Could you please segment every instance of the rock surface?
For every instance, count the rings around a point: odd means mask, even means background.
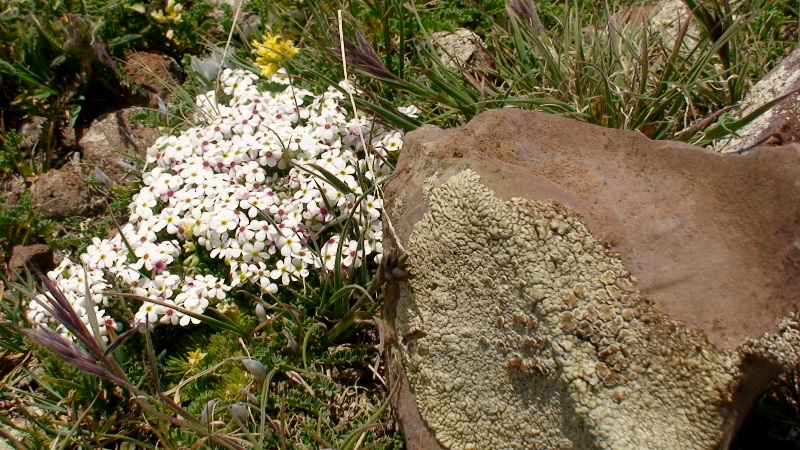
[[[652,11],[649,11],[650,15],[648,22],[650,28],[654,34],[660,38],[666,48],[671,50],[675,45],[680,34],[680,30],[689,22],[687,30],[682,42],[682,51],[688,52],[699,43],[701,34],[697,26],[692,22],[691,11],[682,0],[662,0],[655,5]]]
[[[124,66],[125,73],[137,85],[146,91],[150,95],[148,106],[155,108],[159,107],[158,100],[159,96],[164,102],[170,95],[168,84],[178,84],[182,82],[183,74],[179,64],[173,58],[156,53],[142,51],[129,54],[125,59]]]
[[[800,141],[800,92],[796,92],[800,87],[800,48],[796,48],[791,54],[782,60],[780,64],[757,83],[751,89],[738,107],[737,115],[741,117],[745,116],[773,99],[789,94],[787,98],[738,131],[736,135],[719,141],[715,143],[714,149],[723,153],[736,153],[745,152],[761,145],[770,146],[777,146]]]
[[[766,149],[744,155],[723,155],[681,143],[651,141],[636,133],[611,130],[532,112],[509,109],[482,113],[466,126],[448,131],[429,127],[409,133],[395,176],[386,189],[387,209],[401,246],[408,249],[412,283],[389,283],[387,305],[390,378],[401,389],[394,402],[410,448],[530,448],[533,441],[545,448],[712,448],[727,443],[752,402],[775,374],[797,363],[798,327],[796,316],[786,314],[799,303],[798,266],[800,259],[800,187],[794,182],[800,170],[800,146]]]
[[[43,273],[54,269],[57,265],[54,260],[54,254],[53,249],[48,245],[40,244],[25,246],[13,246],[11,258],[9,262],[9,269],[12,271],[23,271],[29,263],[36,264]]]
[[[42,217],[47,219],[62,220],[69,217],[82,215],[88,212],[92,207],[89,195],[89,188],[83,177],[69,167],[61,169],[52,169],[36,179],[31,186],[31,195]]]
[[[161,134],[159,130],[142,125],[131,120],[131,116],[139,112],[141,108],[131,107],[103,115],[93,121],[81,138],[79,144],[85,165],[99,168],[103,173],[116,182],[122,182],[139,174],[140,170],[133,166],[134,160],[131,156],[143,159],[147,148],[153,144]],[[93,173],[92,169],[87,173]]]
[[[29,264],[31,263],[37,266],[39,270],[45,273],[56,268],[54,251],[49,245],[41,244],[35,244],[26,246],[17,245],[12,248],[11,256],[6,267],[2,267],[3,274],[9,277],[10,281],[17,281],[17,274],[22,273],[26,270],[30,269]],[[2,297],[3,286],[0,281],[0,297]]]
[[[480,66],[489,67],[491,64],[484,42],[478,35],[470,30],[462,28],[458,28],[453,32],[436,32],[432,34],[433,42],[439,47],[440,53],[440,57],[445,67],[455,69],[461,69],[469,72]]]

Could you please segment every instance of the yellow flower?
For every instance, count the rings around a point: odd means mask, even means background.
[[[165,23],[167,20],[162,10],[157,10],[159,11],[154,11],[150,14],[151,16],[156,22],[161,23]]]
[[[161,23],[171,22],[174,23],[180,23],[182,20],[181,13],[184,7],[180,4],[175,2],[175,0],[168,0],[165,9],[166,13],[161,10],[151,12],[151,16],[156,22]]]
[[[182,226],[184,230],[184,234],[187,239],[193,237],[194,235],[194,229],[193,231],[194,225],[191,223],[186,222]],[[193,246],[191,250],[188,249],[188,243],[191,241],[187,241],[187,251],[194,251],[194,247]]]
[[[166,11],[169,19],[170,19],[175,23],[179,23],[182,21],[181,12],[183,8],[182,4],[176,3],[172,0],[168,0],[168,3],[166,7]]]
[[[207,353],[203,353],[199,348],[192,352],[188,352],[188,360],[189,364],[193,367],[197,366],[207,355]]]
[[[281,35],[274,35],[265,31],[262,42],[257,40],[252,41],[253,48],[252,53],[257,55],[256,64],[261,69],[261,75],[267,77],[277,72],[283,59],[293,57],[300,51],[288,40],[281,40]]]
[[[162,23],[163,23],[167,21],[167,19],[164,15],[164,11],[163,11],[159,9],[158,11],[154,11],[150,13],[150,17],[151,17],[157,21],[155,22]]]

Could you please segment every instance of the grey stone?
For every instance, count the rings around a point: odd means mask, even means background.
[[[787,98],[738,131],[735,135],[718,141],[714,143],[713,149],[723,153],[738,153],[747,151],[762,145],[771,146],[781,145],[800,141],[800,121],[798,117],[800,110],[800,93],[795,92],[800,86],[800,47],[796,49],[763,78],[752,87],[738,107],[736,113],[737,117],[743,117],[772,100],[779,97],[789,94]]]

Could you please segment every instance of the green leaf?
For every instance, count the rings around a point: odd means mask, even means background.
[[[710,127],[702,134],[701,138],[693,143],[697,145],[706,145],[715,140],[720,139],[733,133],[756,119],[764,113],[787,98],[800,92],[799,88],[776,98],[760,106],[750,113],[740,119],[722,124],[716,124]]]

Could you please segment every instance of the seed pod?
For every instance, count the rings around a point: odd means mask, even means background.
[[[252,359],[246,359],[242,361],[245,368],[254,378],[257,384],[262,384],[266,378],[267,372],[266,368],[263,364],[256,360]]]
[[[259,323],[263,323],[267,321],[268,320],[268,316],[264,307],[260,302],[256,306],[255,311],[259,321]]]
[[[94,169],[94,174],[97,181],[104,185],[106,187],[111,187],[112,183],[113,183],[111,179],[100,169],[96,166]]]
[[[257,407],[261,406],[260,405],[260,401],[252,394],[245,388],[240,388],[240,393],[244,395],[248,402],[253,405]]]
[[[217,401],[216,399],[211,399],[213,400],[209,400],[203,408],[200,421],[204,424],[208,424],[209,420],[213,417],[213,415]]]
[[[248,421],[249,417],[249,410],[247,406],[240,403],[229,405],[228,409],[234,419],[238,421],[241,425]]]
[[[290,330],[285,328],[282,331],[282,333],[287,340],[287,342],[293,353],[298,353],[299,351],[299,347]]]

